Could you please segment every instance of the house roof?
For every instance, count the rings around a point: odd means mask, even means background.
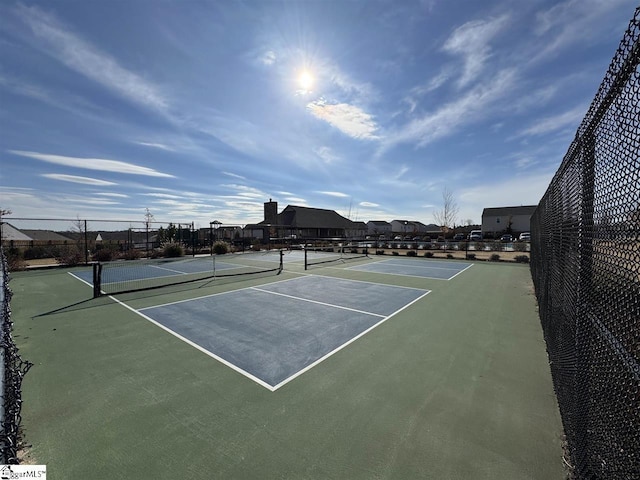
[[[3,222],[2,227],[2,240],[11,241],[11,240],[20,241],[27,241],[31,240],[31,238],[10,224]]]
[[[58,241],[56,242],[65,241],[69,241],[70,238],[50,230],[21,229],[21,231],[31,239],[37,241]]]
[[[389,222],[385,221],[377,221],[371,220],[373,221],[366,222],[376,225],[382,225],[389,226],[390,224]]]
[[[538,205],[533,205],[531,206],[520,206],[504,207],[484,208],[482,216],[495,216],[518,215],[532,215]]]
[[[280,226],[284,226],[296,228],[329,228],[340,229],[353,228],[353,222],[332,210],[288,205],[277,217],[277,221]],[[265,224],[264,220],[261,224]]]

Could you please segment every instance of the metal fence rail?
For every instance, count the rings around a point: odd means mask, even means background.
[[[1,394],[0,409],[0,464],[19,464],[18,454],[20,434],[19,430],[21,419],[20,415],[22,402],[21,395],[21,388],[22,380],[32,364],[23,360],[18,353],[18,349],[11,335],[12,327],[10,303],[12,293],[8,285],[9,281],[8,268],[4,252],[0,247],[0,375],[0,390]]]
[[[566,436],[568,459],[576,479],[640,479],[640,66],[640,6],[636,10],[606,75],[561,164],[531,220],[532,236],[531,267],[553,379]]]

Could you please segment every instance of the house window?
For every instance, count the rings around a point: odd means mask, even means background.
[[[500,218],[497,218],[496,221],[496,223],[500,223]]]

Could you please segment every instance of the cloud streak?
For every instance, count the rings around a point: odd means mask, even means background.
[[[162,111],[168,107],[168,103],[157,87],[136,74],[123,67],[111,56],[101,51],[72,32],[64,28],[57,18],[37,8],[20,5],[17,10],[18,15],[31,29],[34,34],[45,42],[41,49],[75,71],[133,102]]]
[[[472,82],[482,71],[486,62],[490,56],[490,50],[489,43],[508,23],[509,15],[505,15],[488,20],[478,20],[469,22],[457,28],[444,44],[443,51],[461,56],[463,62],[462,75],[457,83],[459,87],[465,86]]]
[[[83,184],[99,186],[110,186],[117,185],[116,183],[97,179],[94,178],[78,176],[62,174],[52,174],[43,174],[40,176],[47,178],[67,182]]]
[[[15,155],[26,157],[54,164],[77,168],[114,172],[123,174],[142,175],[155,177],[176,178],[172,175],[160,172],[150,168],[137,165],[116,160],[93,158],[73,157],[18,150],[9,150],[9,152]]]
[[[328,123],[350,137],[357,139],[371,140],[375,140],[379,138],[376,134],[378,127],[372,116],[356,106],[344,103],[331,104],[322,99],[308,103],[307,108],[315,117]]]

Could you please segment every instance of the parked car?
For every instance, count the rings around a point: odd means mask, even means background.
[[[461,233],[454,234],[453,241],[463,241],[465,238],[465,234]]]
[[[401,241],[402,239],[402,237],[400,236],[395,236],[393,240],[396,241]]]
[[[530,242],[531,240],[530,232],[522,232],[519,237],[519,241]]]
[[[513,242],[513,236],[509,234],[505,234],[501,236],[500,241],[505,243],[509,243]]]
[[[468,237],[470,241],[482,241],[483,237],[482,232],[481,230],[472,230],[469,235],[469,237]]]

